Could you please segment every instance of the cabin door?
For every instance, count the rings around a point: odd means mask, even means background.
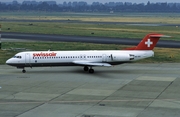
[[[31,62],[30,61],[30,55],[31,54],[27,53],[25,55],[25,64],[28,66],[30,66]]]
[[[106,62],[107,60],[106,54],[103,54],[102,57],[102,62]]]

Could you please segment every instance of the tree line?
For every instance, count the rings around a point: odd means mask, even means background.
[[[16,2],[15,2],[11,4],[7,4],[3,3],[0,2],[0,12],[7,11],[44,11],[49,12],[47,11],[65,12],[113,12],[111,13],[116,12],[180,12],[180,3],[152,3],[148,2],[147,4],[142,3],[140,4],[133,3],[135,4],[129,3],[117,3],[111,2],[103,4],[98,2],[95,2],[90,5],[89,6],[86,2],[80,3],[82,4],[64,3],[60,5],[56,4],[49,4],[46,2],[42,2],[38,4],[24,4],[26,3],[20,4]]]

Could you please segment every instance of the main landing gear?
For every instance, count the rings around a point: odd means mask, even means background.
[[[94,73],[94,68],[93,70],[91,65],[90,70],[88,66],[84,66],[84,71],[89,71],[89,73]]]

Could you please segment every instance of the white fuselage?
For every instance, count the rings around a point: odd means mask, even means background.
[[[154,52],[151,50],[144,51],[132,50],[106,50],[98,51],[95,50],[91,51],[37,51],[25,52],[21,52],[17,54],[13,57],[7,60],[6,63],[12,66],[15,66],[19,68],[30,67],[50,66],[87,66],[91,66],[89,63],[97,63],[92,65],[92,66],[100,66],[102,66],[98,64],[105,63],[112,65],[116,65],[124,63],[138,60],[154,56]]]

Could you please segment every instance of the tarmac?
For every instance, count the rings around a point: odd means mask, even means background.
[[[84,72],[82,67],[50,67],[26,68],[27,73],[22,73],[20,69],[5,65],[0,65],[0,117],[179,117],[180,115],[180,68],[180,63],[149,63],[145,64],[135,63],[130,64],[125,64],[108,68],[104,67],[94,67],[95,73],[91,74]]]

